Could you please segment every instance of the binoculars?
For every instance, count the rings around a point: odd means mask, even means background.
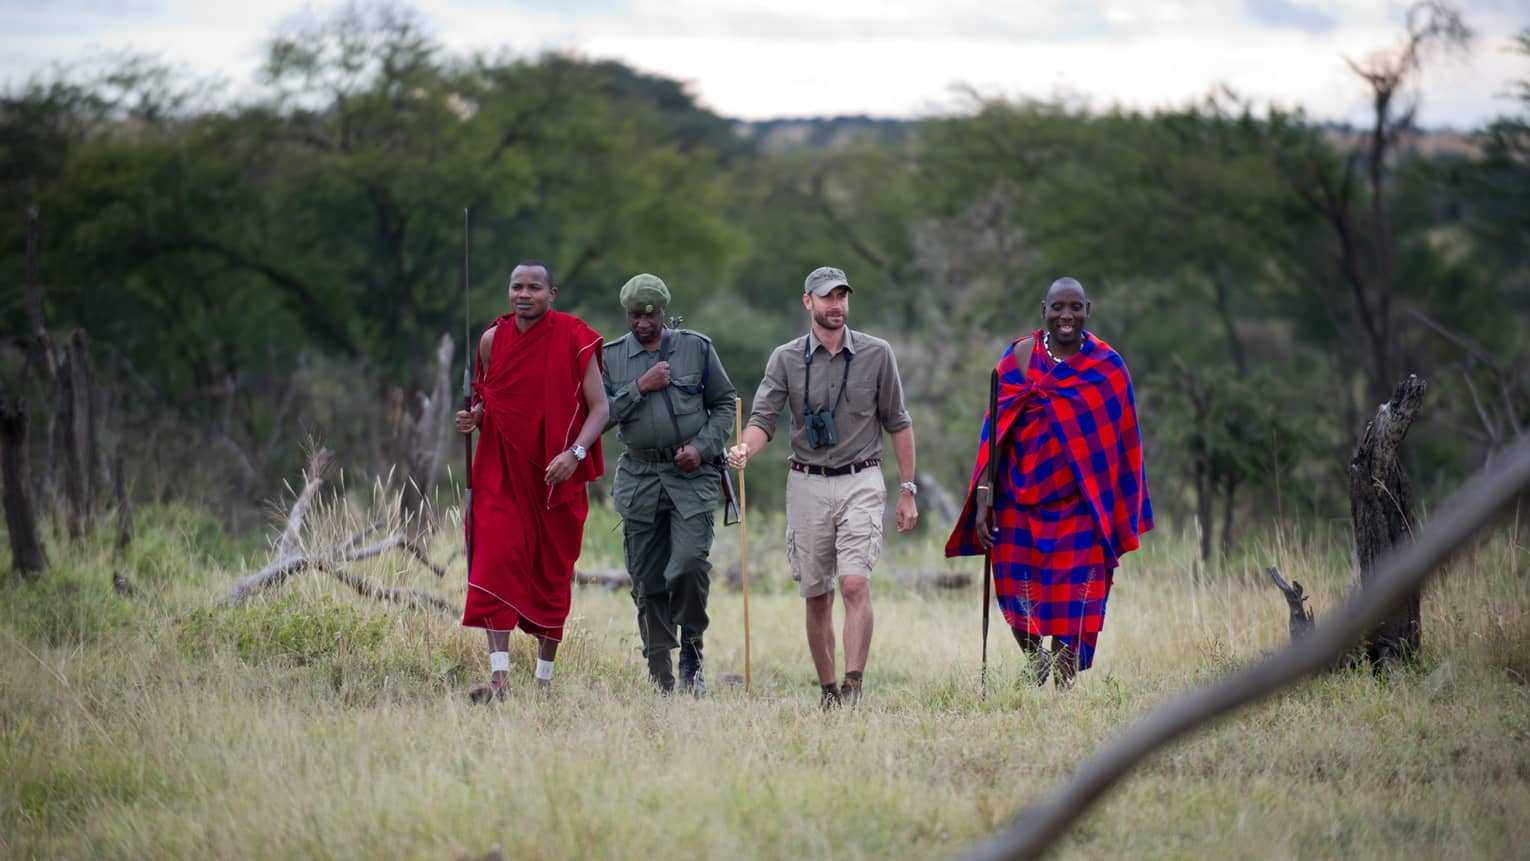
[[[810,448],[815,449],[833,446],[839,442],[832,412],[828,407],[821,407],[817,410],[807,414],[805,423],[807,434],[807,441]]]

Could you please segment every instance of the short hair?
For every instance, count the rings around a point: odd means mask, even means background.
[[[547,276],[548,284],[550,288],[555,286],[553,274],[551,267],[545,262],[539,259],[529,258],[521,261],[513,268],[530,267],[539,267],[543,269]]]

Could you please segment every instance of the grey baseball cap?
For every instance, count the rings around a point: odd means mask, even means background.
[[[811,293],[820,297],[826,296],[838,286],[844,286],[853,293],[853,289],[847,279],[845,273],[840,269],[826,266],[817,268],[810,273],[805,280],[804,293]]]

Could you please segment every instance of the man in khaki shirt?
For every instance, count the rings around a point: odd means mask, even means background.
[[[869,578],[881,551],[886,490],[881,468],[883,430],[889,432],[901,482],[896,511],[896,529],[905,533],[917,523],[914,437],[894,356],[888,342],[847,327],[851,288],[842,270],[822,266],[807,276],[802,301],[810,316],[810,333],[776,348],[768,361],[741,443],[728,451],[729,465],[740,470],[769,443],[784,407],[791,409],[786,535],[788,561],[806,604],[806,634],[822,689],[821,703],[827,711],[847,699],[853,707],[859,700],[873,629]],[[833,607],[836,580],[845,601],[844,639],[846,672],[843,687],[837,683]]]

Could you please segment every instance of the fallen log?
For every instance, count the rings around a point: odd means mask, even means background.
[[[609,569],[596,571],[575,571],[575,582],[580,585],[599,586],[611,591],[621,588],[629,588],[632,580],[626,571],[617,569]]]

